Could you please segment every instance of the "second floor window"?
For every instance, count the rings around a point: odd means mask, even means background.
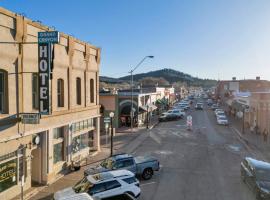
[[[94,79],[90,79],[90,102],[93,103],[94,103]]]
[[[33,73],[32,76],[32,108],[35,109],[39,109],[39,101],[38,90],[39,80],[38,73]]]
[[[64,107],[64,80],[62,79],[58,79],[57,82],[57,103],[58,107]]]
[[[3,70],[0,70],[0,113],[8,113],[8,96],[7,89],[8,87],[7,72]]]
[[[77,77],[76,80],[76,99],[77,105],[81,105],[81,78]]]

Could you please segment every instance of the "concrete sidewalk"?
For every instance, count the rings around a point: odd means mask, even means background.
[[[269,138],[268,136],[266,141],[264,141],[264,138],[262,134],[257,134],[250,131],[250,129],[246,128],[245,129],[244,133],[242,133],[242,121],[241,119],[237,119],[232,116],[228,116],[231,128],[232,128],[245,143],[251,150],[255,152],[255,154],[258,159],[262,159],[270,162],[270,143]]]
[[[54,182],[46,186],[34,187],[28,190],[24,195],[24,200],[52,199],[54,193],[64,188],[72,186],[82,178],[84,170],[90,166],[96,165],[97,163],[106,158],[110,156],[110,137],[106,139],[106,136],[102,135],[101,138],[101,151],[95,154],[88,156],[85,161],[80,170],[73,172],[67,171],[59,176]],[[145,126],[140,128],[133,128],[132,133],[130,129],[126,129],[125,132],[120,133],[116,133],[114,137],[114,153],[130,153],[134,152],[139,145],[148,137],[149,133]],[[149,130],[153,128],[158,122],[156,119],[149,127]],[[19,200],[21,196],[18,196],[12,200]]]

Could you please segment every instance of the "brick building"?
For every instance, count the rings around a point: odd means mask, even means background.
[[[90,151],[99,151],[100,117],[100,112],[98,88],[99,82],[100,49],[60,32],[60,43],[54,44],[53,77],[50,81],[51,87],[51,115],[42,115],[39,124],[23,124],[21,117],[23,113],[39,113],[39,94],[38,53],[37,36],[38,32],[50,31],[50,28],[19,15],[0,8],[0,61],[0,179],[0,199],[9,199],[19,194],[21,181],[24,181],[24,190],[30,188],[32,184],[46,184],[54,180],[60,172],[68,167],[73,160],[81,159],[89,154]],[[3,44],[3,42],[14,42],[14,44]],[[17,43],[29,43],[21,45]]]

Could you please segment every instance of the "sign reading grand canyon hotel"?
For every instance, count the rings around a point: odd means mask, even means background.
[[[51,60],[51,49],[52,43],[58,43],[59,41],[59,32],[55,31],[51,31],[53,32],[39,32],[38,35],[38,54],[39,76],[39,111],[41,115],[47,115],[51,114],[51,110],[50,101],[51,98],[50,93],[50,82]]]

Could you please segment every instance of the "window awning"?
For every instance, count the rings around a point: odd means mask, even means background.
[[[158,106],[152,105],[154,104],[149,104],[149,105],[141,106],[140,107],[142,110],[147,111],[147,106],[148,106],[148,111],[152,111],[158,108],[156,107]]]

